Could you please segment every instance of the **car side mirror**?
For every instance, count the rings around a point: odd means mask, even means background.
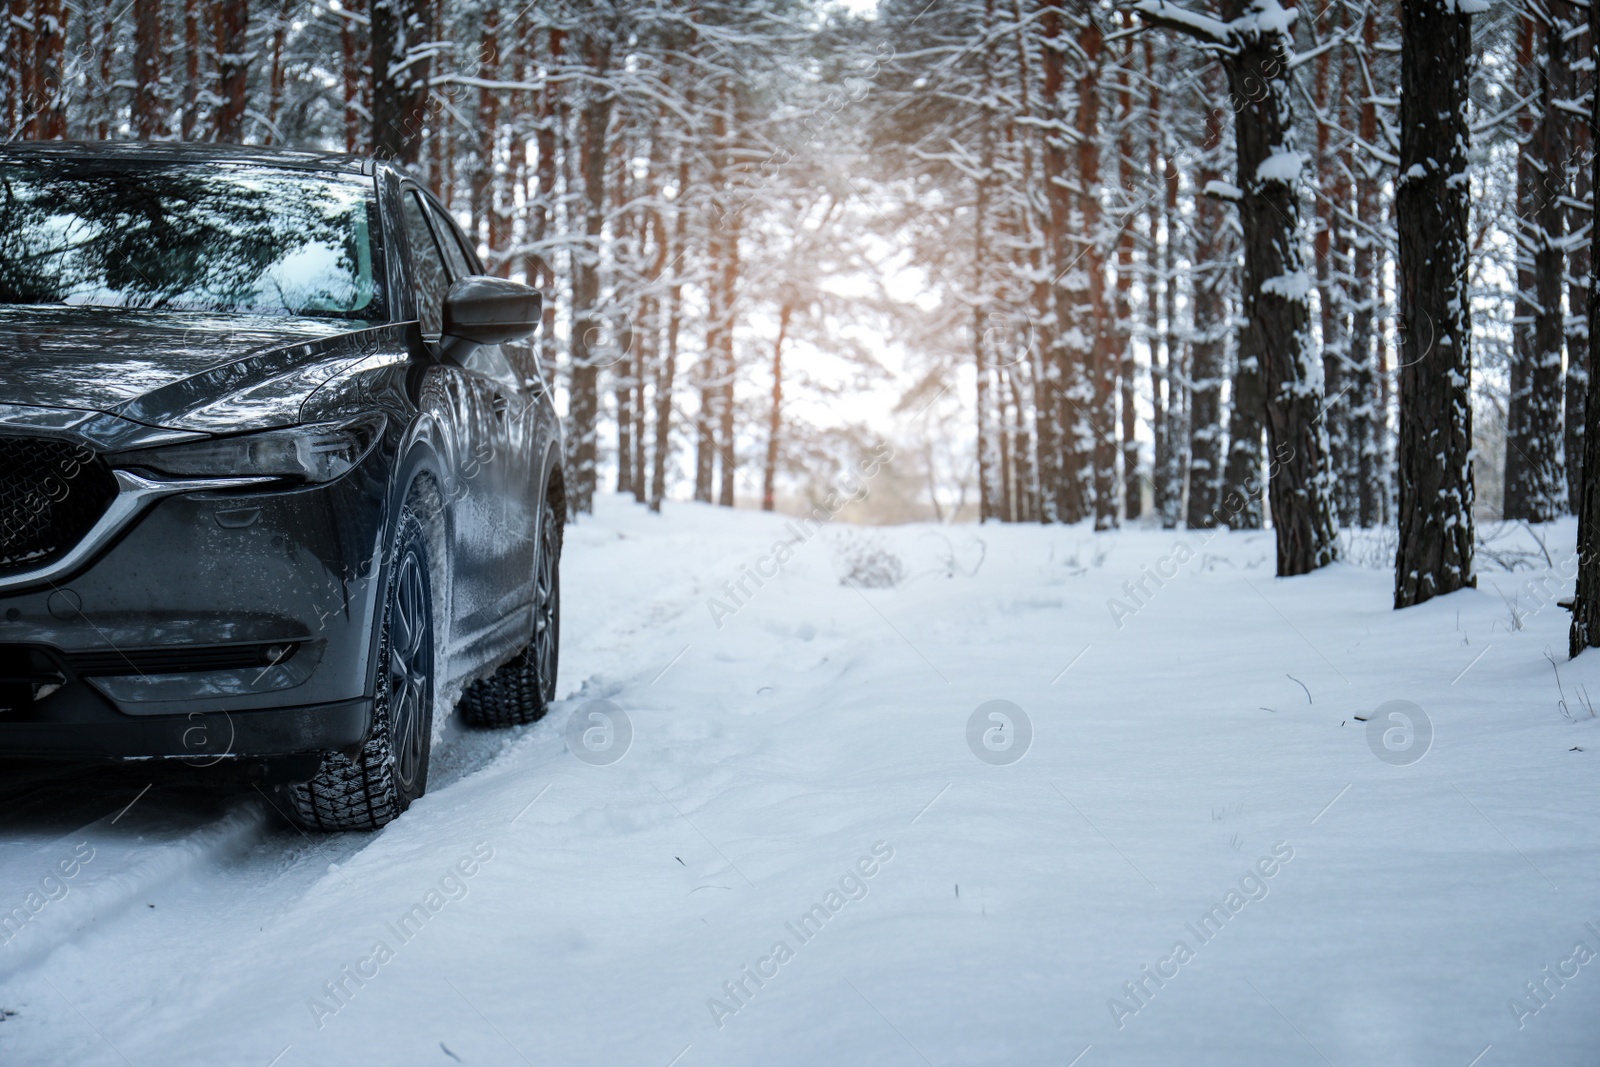
[[[472,276],[455,281],[448,291],[442,307],[442,347],[446,357],[458,362],[468,356],[477,346],[500,344],[529,336],[539,328],[542,312],[542,293],[531,286],[494,276]]]

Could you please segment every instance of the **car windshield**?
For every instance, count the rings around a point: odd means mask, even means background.
[[[233,164],[156,164],[45,162],[0,161],[0,304],[94,306],[257,315],[303,315],[374,319],[380,317],[381,287],[374,270],[373,233],[377,229],[374,187],[370,179]]]

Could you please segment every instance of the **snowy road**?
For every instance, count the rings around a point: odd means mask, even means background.
[[[448,733],[426,798],[379,835],[306,839],[253,794],[220,801],[146,785],[137,775],[6,784],[0,846],[0,910],[28,915],[0,952],[0,1062],[7,1065],[584,1064],[1151,1064],[1593,1064],[1600,1027],[1600,729],[1583,696],[1600,697],[1600,654],[1564,661],[1566,614],[1524,585],[1537,571],[1487,572],[1482,588],[1394,614],[1387,571],[1345,564],[1285,583],[1272,578],[1270,535],[1029,528],[831,528],[771,561],[784,519],[680,505],[661,517],[606,500],[598,517],[570,529],[564,568],[563,700],[543,723],[506,734]],[[604,698],[627,712],[632,747],[608,766],[577,759],[563,733],[576,710]],[[1007,750],[968,744],[974,709],[999,699],[1023,709],[1033,736]],[[898,587],[855,589],[839,577],[877,545],[902,561]],[[778,576],[736,600],[722,588],[756,565]],[[1395,699],[1409,718],[1356,721]],[[1573,534],[1560,523],[1547,531],[1553,555]]]

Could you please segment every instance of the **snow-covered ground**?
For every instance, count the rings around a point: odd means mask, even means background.
[[[543,723],[504,734],[447,733],[428,796],[381,834],[307,839],[252,795],[219,802],[144,784],[14,786],[0,833],[0,912],[45,901],[0,951],[0,1063],[21,1065],[620,1064],[1152,1064],[1590,1064],[1600,1040],[1600,718],[1600,652],[1565,661],[1567,617],[1536,579],[1570,563],[1571,525],[1544,528],[1549,564],[1528,530],[1497,530],[1480,588],[1395,614],[1388,570],[1345,563],[1294,581],[1274,580],[1270,533],[1202,535],[1142,528],[1098,536],[1080,528],[828,527],[772,560],[788,519],[684,505],[657,515],[608,499],[597,516],[570,529],[564,566],[563,700]],[[746,565],[778,576],[730,597]],[[632,740],[615,714],[609,750],[598,700],[624,711]],[[1357,540],[1352,555],[1382,562],[1383,545]]]

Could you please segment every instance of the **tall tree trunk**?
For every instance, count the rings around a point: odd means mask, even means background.
[[[94,125],[95,136],[102,140],[109,139],[112,127],[118,116],[118,109],[113,93],[117,55],[122,49],[117,37],[117,22],[118,12],[112,4],[103,2],[99,13],[100,17],[96,29],[98,41],[98,83],[94,90],[100,98]],[[4,35],[0,32],[0,55],[6,54]],[[158,9],[157,17],[165,31],[165,21]],[[135,66],[138,67],[137,40]],[[136,17],[136,39],[138,34]]]
[[[1041,522],[1058,522],[1064,445],[1061,418],[1063,404],[1060,350],[1061,323],[1052,322],[1056,290],[1053,268],[1039,271],[1033,290],[1033,310],[1037,322],[1033,377]],[[1064,230],[1066,224],[1065,193],[1059,183],[1065,172],[1065,154],[1058,130],[1045,132],[1040,143],[1040,186],[1046,206],[1040,220],[1044,264],[1056,263],[1066,245]],[[1061,120],[1065,69],[1061,52],[1062,0],[1041,0],[1041,119],[1055,124]],[[1027,55],[1024,47],[1018,56]]]
[[[1231,384],[1227,457],[1223,475],[1221,507],[1228,527],[1235,530],[1261,529],[1264,523],[1262,468],[1262,449],[1264,402],[1260,372],[1260,360],[1256,351],[1253,331],[1247,326],[1241,326],[1236,333],[1234,363]]]
[[[216,93],[219,102],[214,116],[213,139],[220,142],[237,143],[242,141],[249,57],[247,35],[249,20],[249,0],[217,0],[212,13],[217,76]]]
[[[1587,209],[1569,208],[1567,227],[1572,237],[1568,244],[1568,315],[1566,329],[1567,368],[1564,385],[1564,430],[1563,453],[1568,507],[1573,515],[1580,514],[1583,458],[1584,413],[1589,377],[1588,338],[1588,313],[1591,261],[1588,245],[1577,242],[1577,235],[1593,221],[1594,190],[1588,165],[1589,153],[1595,149],[1594,132],[1586,120],[1566,118],[1569,134],[1568,169],[1572,172],[1565,183],[1570,185],[1575,204],[1588,205]],[[1591,67],[1582,85],[1570,84],[1566,92],[1580,99],[1594,91],[1594,72]],[[1589,49],[1584,24],[1578,23],[1580,37],[1569,44],[1574,57],[1586,56]],[[1577,78],[1576,61],[1569,68],[1569,77]]]
[[[736,319],[737,285],[740,269],[740,242],[742,234],[742,217],[736,210],[729,221],[729,230],[724,247],[724,258],[719,270],[723,324],[719,337],[719,350],[716,355],[720,381],[718,389],[718,424],[720,471],[718,502],[720,506],[733,507],[735,503],[735,480],[737,457],[735,434],[735,408],[734,397],[737,374],[734,343],[734,326]]]
[[[478,90],[476,133],[470,176],[470,198],[471,232],[474,242],[485,239],[493,229],[495,168],[500,128],[500,93],[485,86]],[[480,76],[486,80],[499,80],[501,65],[498,10],[491,6],[484,12],[480,56]],[[498,254],[504,250],[496,247],[490,236],[486,241],[489,249],[489,269],[493,272]]]
[[[980,523],[1004,516],[998,437],[1003,430],[994,418],[993,386],[990,362],[990,325],[987,305],[990,213],[990,193],[994,164],[994,122],[989,98],[992,84],[993,47],[986,43],[978,54],[981,66],[979,99],[980,119],[978,172],[974,178],[973,268],[972,343],[975,370],[976,414],[976,444]],[[992,24],[995,16],[995,0],[984,0],[984,24]]]
[[[362,30],[353,17],[343,17],[340,22],[344,147],[347,153],[355,153],[362,144],[361,132],[369,116],[363,115],[361,104],[363,86],[370,84],[370,72],[367,68]],[[366,0],[344,0],[342,7],[348,16],[361,16]]]
[[[1115,303],[1113,317],[1114,340],[1120,363],[1120,430],[1124,517],[1130,521],[1138,519],[1142,512],[1143,475],[1140,469],[1140,449],[1137,433],[1137,369],[1134,351],[1132,288],[1134,268],[1134,234],[1130,218],[1121,220],[1117,244]],[[1123,70],[1117,77],[1117,123],[1119,129],[1128,129],[1132,126],[1133,110],[1131,87],[1132,70]],[[1115,161],[1118,174],[1131,178],[1130,169],[1122,160],[1123,153],[1117,153]],[[1131,60],[1131,49],[1125,47],[1122,51],[1123,60]],[[1123,187],[1131,187],[1131,181],[1123,180]]]
[[[671,432],[675,378],[683,308],[683,300],[680,263],[687,251],[687,201],[691,172],[688,147],[680,146],[678,150],[677,178],[673,202],[673,225],[670,256],[665,269],[673,271],[673,280],[668,290],[665,349],[658,374],[655,398],[655,435],[649,509],[659,513],[665,493],[666,467],[671,454]],[[687,105],[693,108],[692,90],[687,96]]]
[[[1522,15],[1519,31],[1519,53],[1528,56],[1524,72],[1532,81],[1539,108],[1520,147],[1518,163],[1519,213],[1517,322],[1508,421],[1503,514],[1506,518],[1545,522],[1563,510],[1565,482],[1560,470],[1561,415],[1560,404],[1563,328],[1564,259],[1561,247],[1566,212],[1560,200],[1564,185],[1563,118],[1555,105],[1566,64],[1561,24],[1536,30],[1534,12]],[[1534,42],[1542,35],[1545,47],[1542,62],[1533,58]]]
[[[371,66],[372,70],[371,147],[375,155],[414,169],[421,158],[422,134],[428,118],[428,85],[431,60],[430,46],[433,36],[433,6],[429,0],[372,0],[370,10]]]
[[[700,406],[697,421],[695,500],[710,503],[713,499],[720,421],[720,358],[722,346],[721,331],[732,322],[725,301],[726,294],[720,283],[722,268],[728,257],[733,203],[728,189],[730,85],[724,77],[718,84],[717,100],[712,115],[712,138],[708,184],[711,230],[707,243],[710,276],[707,286],[708,310],[705,335],[705,350],[699,364]]]
[[[549,75],[540,94],[539,118],[535,134],[537,192],[529,209],[529,231],[531,250],[524,259],[524,272],[530,283],[552,290],[544,301],[541,328],[537,336],[541,361],[547,375],[554,368],[557,357],[555,330],[556,301],[555,296],[556,275],[545,243],[555,222],[557,208],[556,193],[559,174],[558,143],[564,141],[566,130],[565,109],[561,104],[561,84],[553,76],[564,61],[565,32],[551,27],[546,33],[546,70]]]
[[[193,140],[199,127],[198,118],[198,101],[201,77],[201,14],[198,0],[183,0],[184,74],[180,136],[182,140]]]
[[[1004,369],[1003,378],[1007,386],[1009,401],[1016,413],[1013,460],[1015,471],[1016,495],[1014,521],[1031,522],[1038,520],[1037,481],[1033,458],[1033,438],[1027,418],[1023,378],[1027,364],[1013,362]]]
[[[1291,146],[1292,112],[1288,80],[1290,65],[1289,17],[1277,0],[1226,0],[1226,23],[1170,15],[1167,0],[1136,0],[1134,7],[1149,21],[1202,38],[1219,49],[1237,116],[1235,128],[1240,219],[1244,248],[1243,300],[1248,333],[1240,365],[1258,359],[1269,443],[1273,456],[1268,485],[1277,550],[1278,576],[1301,575],[1333,561],[1338,552],[1326,438],[1320,419],[1322,397],[1316,378],[1316,346],[1309,322],[1310,277],[1304,269],[1300,245],[1297,185],[1302,158]]]
[[[1335,560],[1337,548],[1325,435],[1319,420],[1321,396],[1315,380],[1315,344],[1309,327],[1309,279],[1301,261],[1297,181],[1300,157],[1291,146],[1291,111],[1288,86],[1289,40],[1271,16],[1283,14],[1276,0],[1228,0],[1238,49],[1225,64],[1234,98],[1242,104],[1236,114],[1237,177],[1244,248],[1244,308],[1260,369],[1272,466],[1268,485],[1280,577],[1307,573]]]
[[[628,276],[628,267],[618,261],[613,289],[613,299],[621,309],[622,319],[615,335],[617,357],[611,368],[617,427],[617,493],[632,493],[635,454],[634,421],[635,387],[641,377],[636,348],[637,306],[627,306],[631,292],[636,292],[641,279]],[[636,213],[629,210],[632,155],[628,137],[618,136],[615,140],[615,220],[610,242],[620,261],[635,239]],[[642,248],[632,258],[633,274],[642,264]]]
[[[1578,571],[1569,640],[1569,654],[1575,657],[1588,647],[1600,646],[1600,389],[1589,389],[1586,394],[1583,466],[1578,528]],[[1589,367],[1600,368],[1600,321],[1596,321],[1600,313],[1600,221],[1591,228],[1590,255],[1591,269],[1587,307],[1588,317]],[[1600,72],[1600,4],[1591,3],[1588,9],[1589,48],[1585,51],[1592,71]],[[1590,97],[1590,128],[1600,131],[1600,80]],[[1584,163],[1590,170],[1590,189],[1600,189],[1600,154],[1595,154]]]
[[[1221,487],[1223,430],[1221,400],[1226,358],[1227,317],[1224,289],[1228,267],[1223,261],[1226,242],[1224,212],[1217,198],[1204,192],[1223,180],[1220,162],[1224,134],[1222,109],[1208,108],[1198,178],[1200,193],[1195,199],[1193,227],[1196,243],[1192,276],[1193,309],[1190,435],[1190,468],[1187,526],[1205,530],[1227,520],[1221,511]],[[1220,77],[1214,68],[1205,74],[1206,97],[1214,99],[1221,94]]]
[[[1350,420],[1351,445],[1356,463],[1357,523],[1367,529],[1383,523],[1388,494],[1383,438],[1386,408],[1380,397],[1380,378],[1376,371],[1377,347],[1382,345],[1375,319],[1379,296],[1375,231],[1382,225],[1378,167],[1352,145],[1350,156],[1355,182],[1354,210],[1357,225],[1351,229],[1351,277],[1355,292],[1352,304],[1350,345],[1352,365]],[[1378,135],[1376,88],[1367,77],[1377,41],[1377,19],[1370,5],[1362,11],[1362,79],[1356,90],[1360,98],[1356,126],[1360,142],[1375,145]]]
[[[1170,456],[1174,441],[1169,409],[1175,380],[1170,367],[1171,351],[1160,325],[1162,307],[1159,295],[1161,288],[1173,284],[1173,279],[1164,276],[1161,249],[1163,219],[1166,215],[1162,124],[1165,117],[1158,51],[1164,59],[1168,50],[1159,48],[1152,36],[1144,40],[1144,62],[1150,123],[1145,145],[1149,179],[1162,187],[1152,194],[1147,212],[1145,331],[1150,363],[1150,380],[1153,409],[1152,507],[1158,517],[1162,517],[1166,504],[1173,492],[1167,481],[1172,475]]]
[[[1469,131],[1466,115],[1472,59],[1471,16],[1450,0],[1402,0],[1402,50],[1400,174],[1396,197],[1399,244],[1400,320],[1399,538],[1396,560],[1395,606],[1402,609],[1474,583],[1470,309],[1468,301],[1468,234],[1470,193],[1467,181]]]
[[[37,0],[33,22],[35,96],[30,136],[35,139],[49,140],[65,138],[67,129],[64,57],[67,10],[61,0]]]
[[[611,67],[611,42],[597,33],[585,33],[580,49],[590,81],[585,87],[579,122],[579,167],[584,209],[584,240],[581,253],[574,256],[568,427],[568,448],[571,460],[566,486],[570,514],[592,513],[597,482],[598,354],[594,347],[604,328],[600,318],[600,250],[604,224],[606,189],[607,134],[613,100],[604,84]]]
[[[135,135],[143,140],[165,135],[164,110],[162,96],[163,61],[166,51],[164,37],[165,25],[160,4],[155,3],[135,4],[135,46],[134,67],[135,83],[131,118]]]
[[[37,65],[26,60],[35,53],[34,10],[30,0],[9,0],[8,37],[8,54],[22,57],[21,61],[4,64],[8,87],[7,136],[28,138],[34,136],[34,116],[38,106]]]
[[[270,43],[268,102],[266,117],[266,129],[263,136],[263,143],[271,145],[281,143],[282,137],[278,127],[285,89],[284,51],[293,0],[278,0],[278,8],[274,16]]]
[[[657,121],[649,131],[650,145],[647,165],[642,181],[641,197],[646,206],[642,211],[638,252],[641,264],[647,262],[647,251],[652,255],[644,278],[645,294],[641,300],[640,335],[636,364],[639,368],[636,404],[634,408],[634,446],[632,488],[636,503],[647,503],[650,499],[647,422],[652,406],[645,387],[647,380],[658,392],[660,388],[662,315],[659,287],[668,265],[669,248],[666,228],[660,205],[662,196],[661,177],[665,161],[666,142],[663,133],[671,119],[669,109],[663,104]],[[670,74],[664,76],[664,84],[669,84]]]
[[[19,63],[0,64],[0,120],[4,124],[0,131],[0,138],[10,140],[19,133],[18,124],[19,102],[22,92],[22,68]],[[0,4],[0,55],[20,54],[20,49],[15,43],[23,0],[6,0],[5,4]]]
[[[1324,419],[1333,476],[1334,503],[1341,524],[1352,524],[1358,519],[1358,495],[1355,458],[1350,429],[1351,388],[1345,318],[1348,309],[1344,278],[1338,262],[1344,249],[1338,212],[1350,202],[1341,160],[1330,136],[1340,116],[1337,78],[1343,67],[1335,64],[1336,52],[1331,48],[1317,56],[1315,68],[1317,194],[1316,205],[1317,224],[1314,237],[1324,378]],[[1343,32],[1342,7],[1334,7],[1331,31],[1335,36]]]
[[[1177,306],[1180,251],[1178,216],[1179,175],[1171,144],[1163,143],[1163,168],[1164,202],[1162,217],[1166,237],[1162,244],[1161,265],[1163,306],[1161,340],[1166,363],[1165,466],[1160,482],[1162,489],[1157,502],[1162,528],[1176,528],[1181,518],[1184,483],[1185,443],[1187,439],[1188,401],[1188,378],[1184,346],[1179,336]]]
[[[1092,491],[1095,528],[1099,531],[1117,526],[1115,398],[1121,357],[1116,353],[1106,319],[1106,240],[1101,212],[1100,93],[1102,34],[1093,9],[1084,14],[1078,35],[1078,46],[1084,60],[1077,87],[1077,163],[1081,192],[1079,198],[1079,216],[1085,249],[1081,266],[1086,277],[1077,318],[1087,336],[1087,363],[1091,377],[1087,416],[1092,443]]]
[[[780,310],[777,336],[773,346],[771,403],[768,424],[768,438],[763,468],[762,511],[773,511],[775,506],[775,487],[779,450],[783,393],[783,378],[782,351],[793,312],[792,306],[786,302]]]

